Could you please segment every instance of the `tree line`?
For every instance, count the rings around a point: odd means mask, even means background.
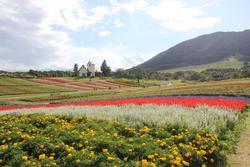
[[[238,69],[231,68],[223,69],[210,69],[204,70],[200,72],[192,71],[179,71],[171,73],[169,72],[161,73],[163,72],[148,72],[141,69],[142,68],[134,67],[126,70],[122,69],[119,69],[113,72],[111,70],[110,66],[108,66],[106,60],[104,60],[101,66],[101,71],[96,73],[96,77],[108,77],[119,78],[136,79],[139,83],[141,79],[152,80],[170,80],[175,79],[173,80],[192,81],[199,81],[203,82],[208,81],[217,81],[221,80],[230,79],[245,78],[250,77],[250,62],[245,62],[242,68]],[[0,76],[17,77],[29,78],[38,77],[77,77],[78,65],[75,64],[72,71],[62,71],[56,70],[44,71],[30,70],[27,72],[10,72],[0,71]]]

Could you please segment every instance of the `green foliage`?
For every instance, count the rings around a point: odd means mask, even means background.
[[[199,166],[203,164],[215,166],[220,163],[225,163],[225,155],[222,154],[222,144],[218,139],[217,135],[203,130],[182,129],[182,128],[167,126],[159,128],[153,127],[130,127],[126,124],[114,121],[94,120],[84,117],[80,117],[74,120],[72,117],[43,115],[36,114],[34,115],[5,115],[0,117],[0,165],[3,166],[68,166],[122,166],[127,165],[131,166],[140,165],[160,165],[169,166],[173,165],[178,166],[182,165]],[[43,122],[42,126],[37,126],[37,122]]]
[[[111,69],[107,64],[106,60],[104,60],[101,66],[101,69],[103,76],[107,77],[111,75]]]
[[[75,76],[78,76],[78,64],[75,64],[74,67],[73,71],[74,71]]]
[[[75,89],[68,88],[55,85],[42,84],[33,82],[28,79],[14,78],[2,77],[4,78],[0,78],[0,95],[10,95],[29,94],[46,93],[65,92],[75,91]]]

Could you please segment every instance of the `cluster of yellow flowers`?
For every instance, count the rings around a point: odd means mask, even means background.
[[[183,130],[173,129],[165,129],[162,127],[130,127],[126,124],[114,121],[94,120],[84,117],[75,119],[67,117],[35,114],[36,115],[22,115],[18,116],[12,115],[7,115],[0,118],[0,166],[8,165],[13,166],[10,162],[17,162],[21,165],[25,166],[41,166],[45,164],[48,166],[59,166],[63,164],[67,166],[97,166],[101,163],[105,166],[122,166],[126,165],[142,167],[151,166],[151,167],[160,166],[191,166],[194,164],[203,165],[216,164],[220,151],[218,145],[218,138],[216,134],[209,133],[205,131],[192,131],[187,129]]]

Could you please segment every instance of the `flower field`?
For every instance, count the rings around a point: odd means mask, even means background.
[[[90,118],[96,119],[100,119],[123,122],[128,124],[131,126],[142,126],[145,124],[152,126],[160,127],[168,124],[174,127],[188,128],[197,129],[206,129],[215,132],[220,132],[227,128],[228,124],[233,124],[239,120],[241,113],[235,111],[230,109],[225,109],[213,107],[203,106],[198,107],[194,108],[185,107],[177,105],[154,105],[151,104],[147,105],[133,105],[111,106],[110,105],[104,106],[67,106],[51,108],[37,108],[13,110],[2,111],[0,115],[13,113],[18,114],[30,114],[41,113],[51,115],[66,115],[76,117],[86,116]]]
[[[88,101],[68,103],[49,104],[43,105],[19,107],[0,107],[0,166],[136,166],[140,167],[155,166],[223,166],[227,164],[226,155],[234,149],[238,134],[240,130],[240,123],[244,118],[244,113],[247,103],[237,100],[229,100],[218,98],[163,98],[156,97],[152,98],[140,98],[109,100]]]
[[[147,104],[168,105],[179,105],[189,107],[196,107],[200,105],[205,105],[218,107],[236,110],[238,111],[242,111],[247,105],[247,103],[243,101],[237,100],[229,100],[217,98],[181,98],[156,97],[152,98],[132,98],[128,99],[108,100],[87,101],[80,102],[62,103],[53,104],[49,104],[33,106],[29,106],[19,107],[20,109],[31,108],[48,108],[52,107],[69,106],[92,106],[90,105],[96,106],[113,105],[117,106],[131,104],[142,105]],[[2,106],[4,107],[0,107],[0,110],[18,109],[19,108],[12,107],[8,107]]]
[[[80,90],[96,90],[109,89],[113,89],[124,88],[126,87],[121,84],[117,84],[105,81],[106,80],[102,80],[86,81],[88,80],[83,81],[71,80],[64,78],[49,78],[43,77],[45,78],[34,79],[30,79],[30,81],[38,83],[53,85],[58,85],[64,87],[72,88]]]
[[[148,127],[147,126],[135,128],[129,126],[125,124],[114,121],[96,121],[83,117],[76,119],[68,117],[48,115],[23,115],[19,116],[13,115],[6,115],[1,117],[0,140],[1,140],[0,153],[0,164],[8,166],[79,166],[154,166],[162,165],[167,166],[191,166],[212,165],[222,161],[220,152],[223,145],[218,139],[217,135],[206,131],[196,131],[185,129],[174,129],[168,126],[160,128]]]
[[[64,92],[70,92],[74,91],[74,89],[66,88],[55,85],[50,85],[42,83],[35,83],[28,80],[16,78],[0,78],[0,96],[7,95],[14,95],[33,94],[45,93]]]

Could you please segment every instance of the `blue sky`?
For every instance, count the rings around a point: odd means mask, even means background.
[[[35,0],[0,0],[0,70],[19,71],[23,71],[31,69],[71,69],[76,62],[80,65],[85,64],[90,60],[99,66],[105,58],[113,70],[120,68],[129,68],[139,64],[182,41],[204,34],[220,31],[241,31],[250,28],[250,24],[248,16],[250,15],[250,1],[246,0],[155,0],[45,0],[41,1]]]

